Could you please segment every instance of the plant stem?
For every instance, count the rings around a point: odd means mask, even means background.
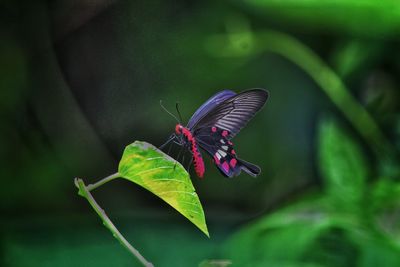
[[[90,184],[85,188],[89,191],[91,191],[108,182],[112,180],[120,177],[120,174],[118,172],[104,178],[97,182],[93,184]]]
[[[120,176],[116,173],[107,177],[92,185],[87,186],[84,183],[82,179],[77,178],[76,177],[74,181],[76,186],[79,190],[78,194],[87,199],[92,207],[96,212],[103,222],[103,223],[111,232],[116,239],[132,254],[136,257],[143,266],[149,267],[153,267],[153,264],[147,261],[123,236],[118,230],[108,217],[104,211],[97,203],[91,194],[89,188],[91,186],[91,190],[92,190],[105,183]]]

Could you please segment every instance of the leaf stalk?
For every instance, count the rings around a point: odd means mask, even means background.
[[[90,192],[92,190],[116,178],[120,177],[118,172],[114,174],[109,176],[92,185],[86,186],[82,179],[78,178],[74,180],[75,185],[79,190],[78,194],[87,199],[92,207],[96,212],[103,222],[104,226],[108,228],[116,239],[120,242],[122,246],[126,248],[130,253],[134,255],[141,264],[146,267],[155,267],[152,263],[148,261],[141,255],[137,249],[136,249],[127,241],[108,217],[103,209],[99,205],[95,200]]]

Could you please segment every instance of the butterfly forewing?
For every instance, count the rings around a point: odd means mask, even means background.
[[[261,89],[253,89],[231,96],[218,104],[214,105],[206,114],[201,117],[196,118],[198,120],[191,123],[189,129],[196,135],[200,132],[202,128],[208,128],[213,126],[229,131],[228,139],[233,138],[264,105],[268,97],[268,92]]]
[[[203,105],[198,108],[194,114],[193,114],[188,123],[187,128],[191,129],[204,117],[214,108],[227,99],[231,98],[232,96],[236,95],[236,93],[230,90],[224,90],[222,91],[217,93],[208,99]]]

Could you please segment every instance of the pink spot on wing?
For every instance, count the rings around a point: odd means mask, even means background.
[[[214,160],[217,165],[221,164],[220,163],[220,161],[216,155],[214,155]]]
[[[230,161],[230,164],[233,169],[236,165],[237,163],[237,160],[234,158],[233,157]]]
[[[225,171],[227,174],[229,171],[229,166],[227,162],[225,162],[227,161],[223,162],[222,167]]]
[[[213,127],[211,128],[212,132],[216,132],[217,130],[217,128],[215,127]]]
[[[228,135],[228,131],[224,130],[222,132],[222,136],[225,137]]]
[[[235,155],[236,153],[234,149],[232,149],[231,152],[231,154]]]
[[[230,145],[234,145],[233,144],[231,141],[228,141],[229,146]]]

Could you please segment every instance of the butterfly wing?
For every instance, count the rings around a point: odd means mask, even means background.
[[[236,94],[235,92],[228,90],[224,90],[222,91],[217,93],[208,99],[203,105],[199,107],[195,113],[193,114],[188,123],[187,128],[191,129],[200,122],[203,118],[205,116],[213,109],[225,100],[230,98]]]
[[[224,176],[231,177],[238,175],[242,170],[253,176],[257,176],[261,171],[259,167],[255,165],[242,160],[237,157],[230,139],[232,139],[263,106],[268,98],[268,92],[262,89],[252,89],[238,94],[228,90],[221,91],[213,96],[202,105],[194,114],[189,121],[187,127],[197,141],[200,147],[208,153],[213,158],[216,165],[220,171]]]
[[[237,158],[235,150],[233,148],[233,143],[227,139],[228,132],[224,130],[214,126],[210,128],[202,128],[204,134],[202,134],[197,137],[197,141],[201,148],[204,150],[212,157],[215,164],[223,175],[227,177],[231,177],[239,175],[242,170],[251,175],[252,176],[257,176],[261,171],[259,167],[255,165],[242,160]]]
[[[267,91],[262,89],[251,89],[237,94],[228,90],[223,91],[215,95],[198,109],[189,122],[188,127],[195,136],[201,133],[203,129],[207,129],[214,126],[220,129],[226,130],[230,133],[225,137],[228,139],[232,139],[263,106],[267,100],[269,95]]]

